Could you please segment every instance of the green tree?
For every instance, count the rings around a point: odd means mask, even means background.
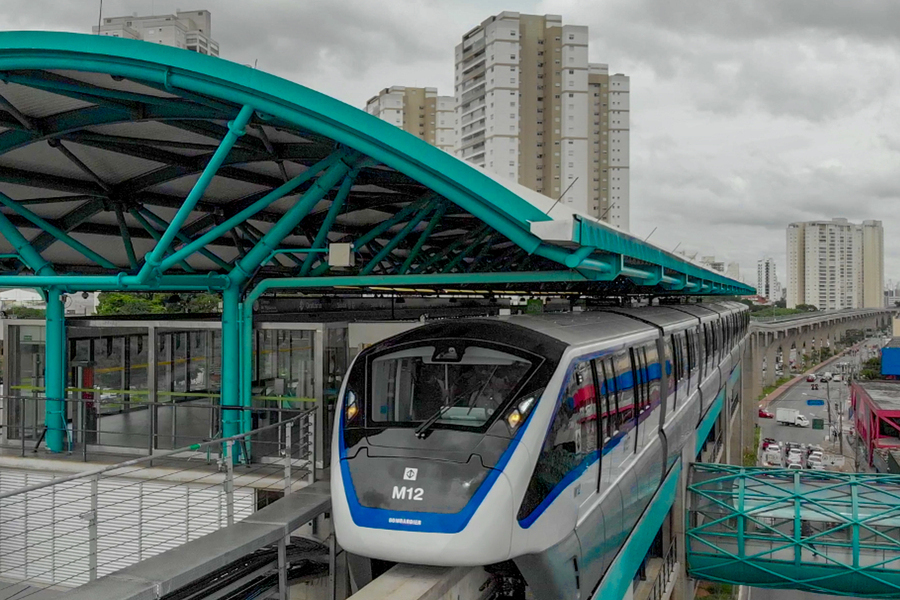
[[[780,300],[779,300],[774,303],[774,307],[783,309],[786,308],[786,300],[782,299]]]
[[[814,312],[818,310],[814,305],[808,304],[799,304],[795,307],[799,310],[809,312]]]
[[[868,360],[863,363],[860,369],[860,379],[866,379],[871,380],[878,379],[882,379],[881,370],[881,356],[875,357]]]
[[[11,306],[3,310],[8,317],[14,317],[22,319],[45,319],[45,309],[41,309],[23,306]]]
[[[199,314],[218,312],[219,299],[217,295],[209,293],[191,293],[179,294],[104,292],[99,295],[98,314],[103,315],[132,315],[188,313]]]

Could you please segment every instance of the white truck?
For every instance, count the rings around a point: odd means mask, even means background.
[[[810,424],[809,420],[796,409],[786,408],[776,408],[776,421],[780,424],[802,427],[808,427]]]

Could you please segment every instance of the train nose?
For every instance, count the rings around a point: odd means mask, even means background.
[[[367,449],[362,449],[356,456],[346,459],[357,501],[365,508],[407,512],[423,512],[435,514],[454,514],[463,510],[492,471],[484,466],[479,456],[473,453],[467,462],[458,462],[408,457],[370,457]]]
[[[371,457],[361,450],[355,457],[341,460],[341,469],[332,474],[335,529],[340,545],[351,553],[405,563],[450,566],[476,566],[500,562],[509,558],[512,537],[513,507],[511,486],[503,473],[483,466],[479,457],[474,455],[465,463],[415,458]]]

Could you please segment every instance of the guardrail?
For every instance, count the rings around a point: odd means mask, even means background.
[[[291,419],[309,409],[310,402],[303,398],[267,398],[261,401],[263,406],[225,406],[207,399],[188,397],[159,402],[135,399],[125,402],[120,399],[105,399],[98,393],[88,398],[71,397],[65,400],[69,407],[63,448],[70,454],[79,452],[86,463],[90,452],[133,454],[141,451],[149,455],[218,438],[221,434],[222,415],[226,410],[242,415],[234,419],[248,423],[247,428],[269,433],[249,440],[269,442],[280,433],[265,427],[270,424]],[[44,424],[46,397],[31,395],[0,395],[4,411],[3,423],[0,428],[5,433],[4,442],[7,447],[18,447],[21,457],[38,451],[48,430]],[[263,443],[253,455],[275,447]]]
[[[269,502],[315,481],[315,446],[314,409],[308,409],[295,417],[233,437],[210,440],[55,479],[50,474],[0,470],[0,598],[16,590],[62,589],[80,585],[196,539],[245,518]],[[237,459],[246,457],[251,441],[269,460],[241,464]]]

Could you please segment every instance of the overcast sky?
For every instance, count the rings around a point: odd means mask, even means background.
[[[224,58],[257,66],[360,107],[380,89],[392,85],[439,87],[440,93],[453,94],[453,48],[465,32],[502,9],[537,14],[562,14],[564,23],[590,26],[590,59],[631,76],[631,232],[643,237],[659,226],[650,240],[665,248],[680,248],[741,264],[743,277],[755,284],[756,261],[766,255],[777,259],[781,283],[785,283],[785,226],[792,221],[845,217],[853,221],[882,219],[885,230],[885,279],[900,280],[900,109],[900,2],[893,0],[746,0],[729,2],[702,0],[546,0],[542,1],[440,0],[104,0],[104,16],[206,8],[212,11],[213,32]],[[0,28],[88,31],[99,15],[97,0],[3,0]]]

